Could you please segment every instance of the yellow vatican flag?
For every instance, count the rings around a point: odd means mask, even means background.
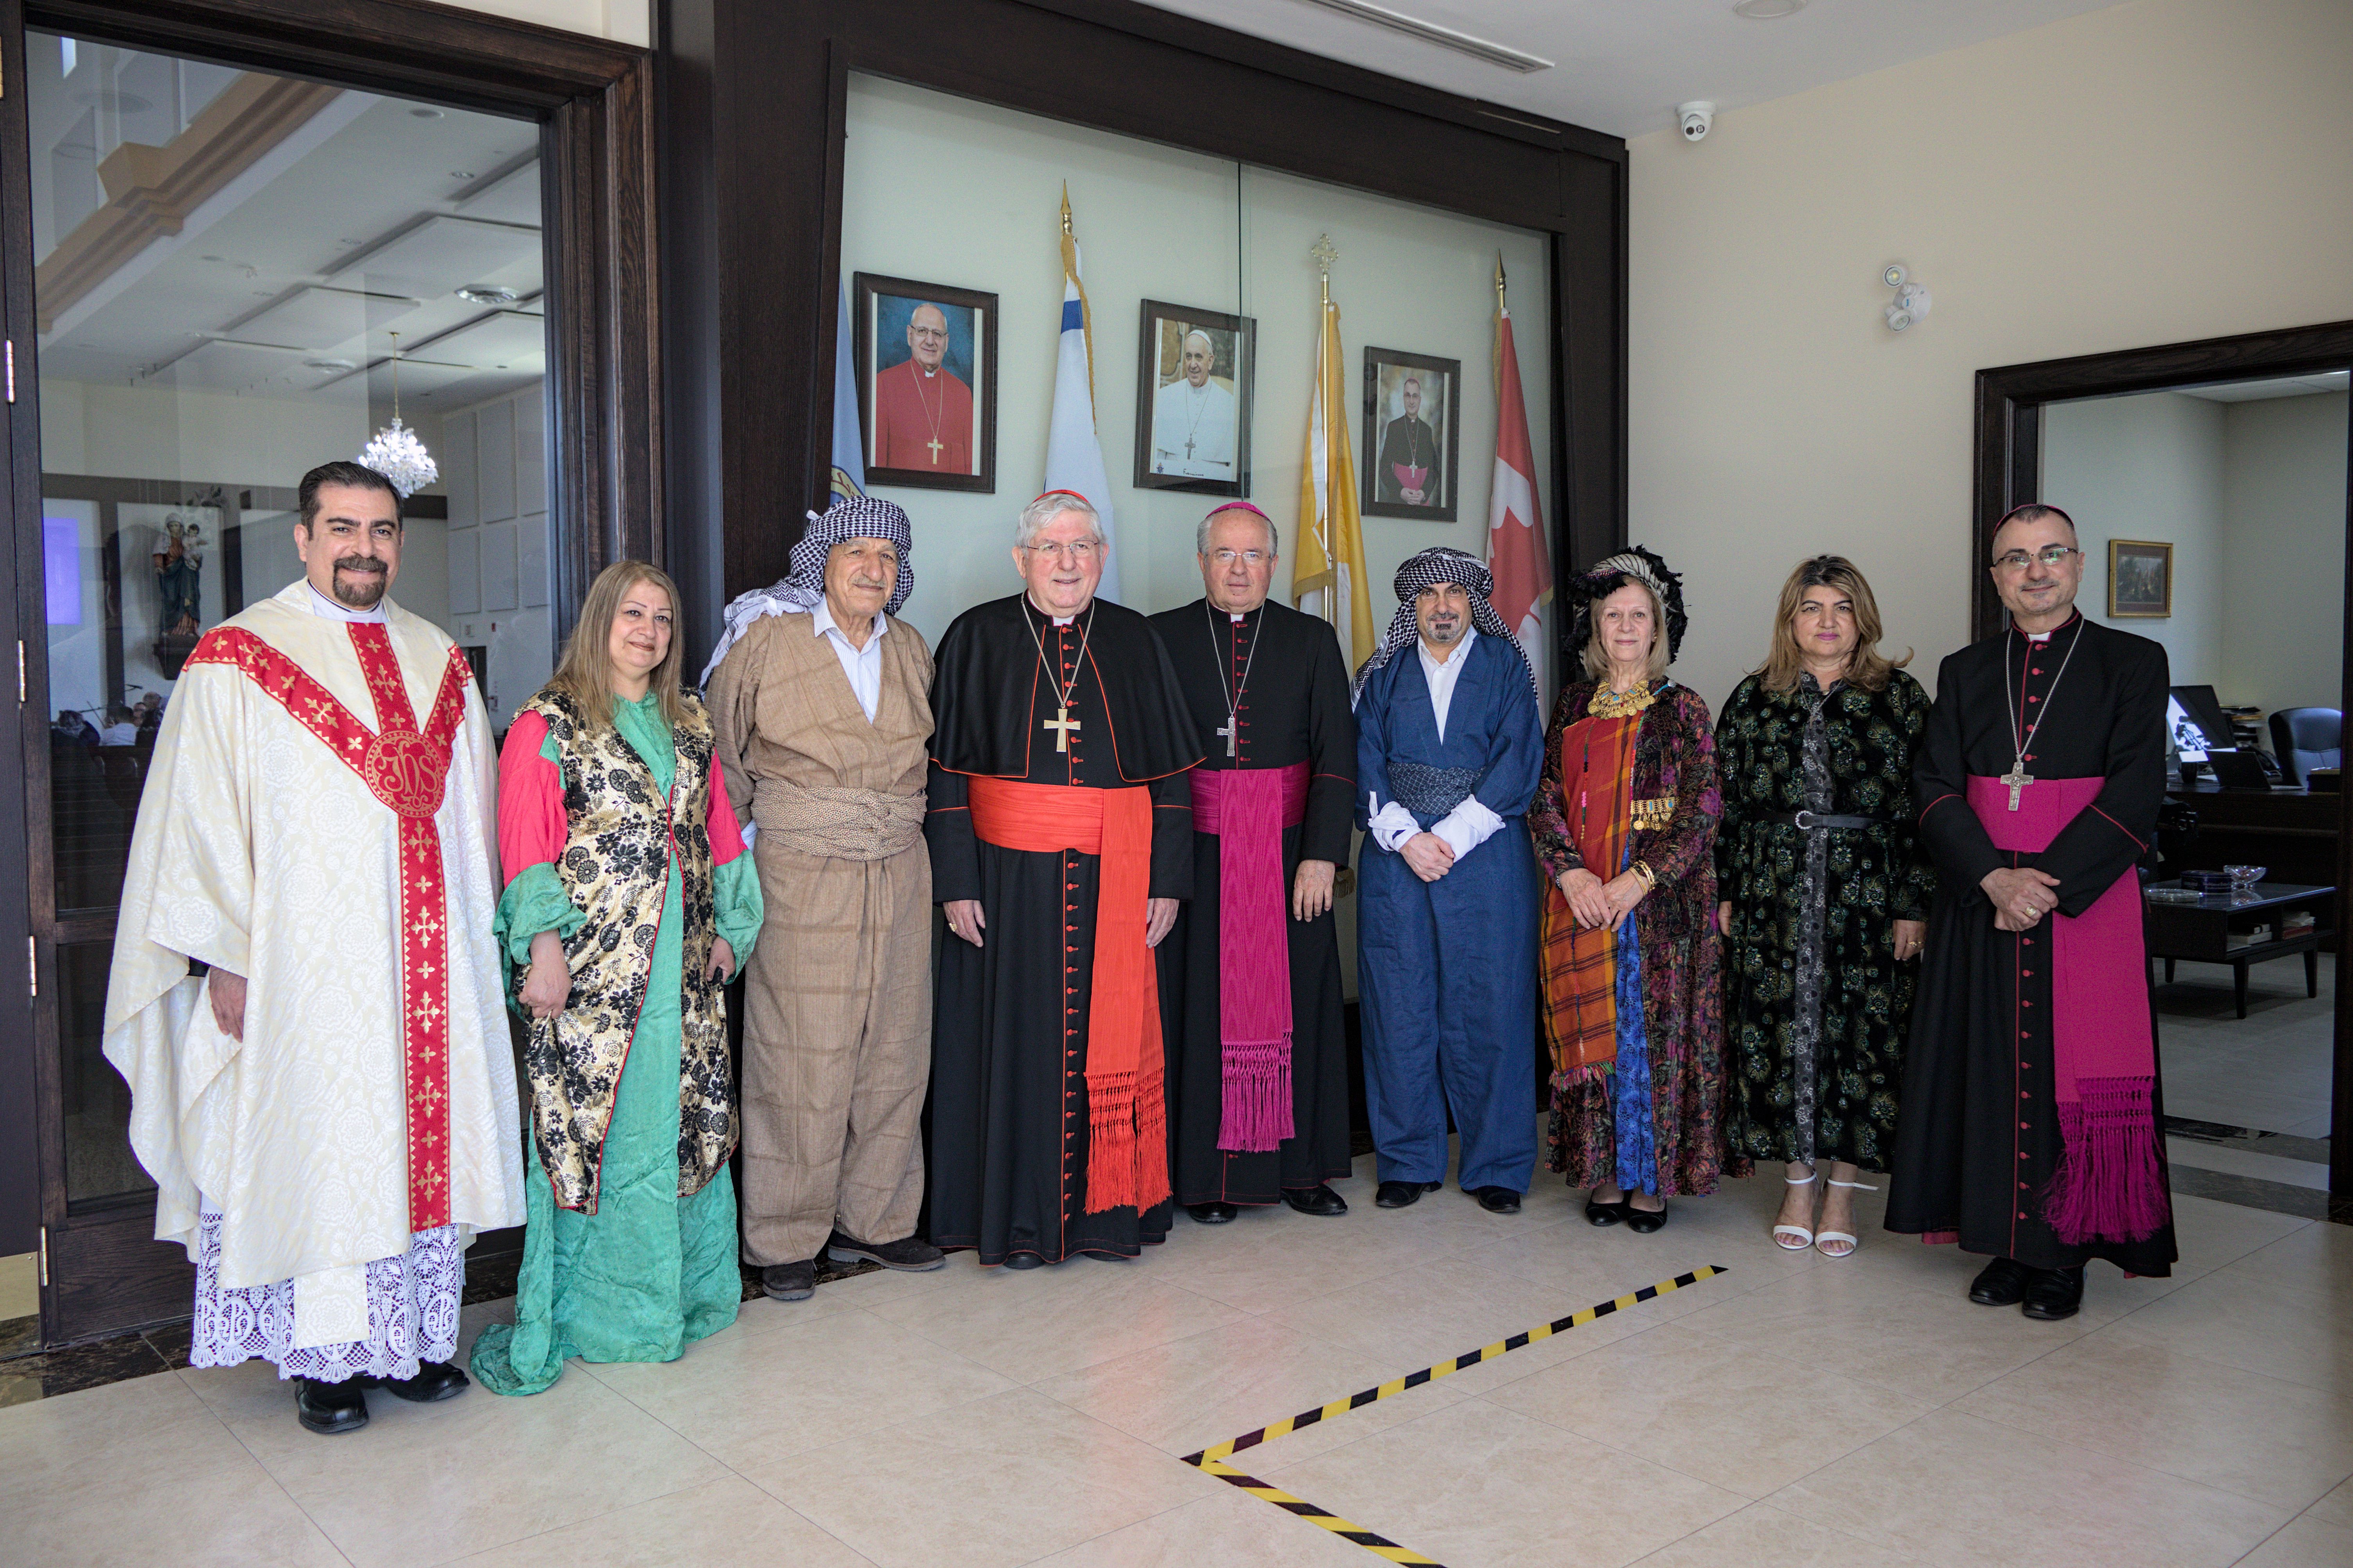
[[[1367,591],[1356,477],[1349,435],[1350,403],[1339,329],[1339,310],[1329,296],[1329,264],[1335,255],[1326,236],[1314,251],[1324,268],[1323,322],[1306,439],[1297,531],[1298,553],[1292,592],[1294,606],[1334,625],[1352,669],[1360,666],[1374,649],[1377,636]]]

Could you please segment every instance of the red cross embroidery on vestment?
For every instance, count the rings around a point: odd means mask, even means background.
[[[241,670],[345,763],[399,820],[401,962],[411,1231],[421,1232],[449,1224],[449,1128],[447,890],[436,816],[443,800],[471,666],[453,646],[434,706],[420,731],[385,624],[350,622],[348,628],[379,724],[372,731],[318,681],[283,654],[247,629],[222,626],[206,634],[186,663],[230,665]]]

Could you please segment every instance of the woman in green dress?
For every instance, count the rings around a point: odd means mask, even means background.
[[[501,752],[498,837],[507,883],[494,922],[517,1013],[528,1019],[533,1158],[527,1160],[528,1225],[513,1325],[486,1328],[471,1352],[472,1374],[497,1394],[532,1394],[551,1385],[570,1355],[592,1362],[665,1361],[734,1320],[741,1297],[734,1195],[727,1163],[737,1140],[722,989],[752,949],[764,914],[758,882],[716,767],[712,725],[699,696],[681,689],[673,583],[651,565],[627,561],[609,567],[593,583],[559,669],[518,714]]]
[[[1761,1159],[1787,1163],[1785,1198],[1772,1237],[1783,1248],[1844,1258],[1857,1246],[1853,1193],[1892,1156],[1905,1044],[1934,872],[1916,832],[1910,765],[1930,703],[1920,685],[1879,652],[1882,621],[1865,579],[1845,558],[1826,554],[1800,563],[1783,588],[1766,665],[1736,688],[1715,728],[1724,812],[1715,842],[1719,925],[1726,940],[1727,1142],[1736,1172]],[[1816,1184],[1823,1163],[1830,1164],[1826,1189]]]

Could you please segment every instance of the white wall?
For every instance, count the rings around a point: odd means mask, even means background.
[[[292,485],[325,454],[355,454],[370,437],[366,407],[323,397],[267,402],[229,393],[162,386],[137,387],[43,377],[41,384],[42,463],[45,471],[170,480],[173,485]]]
[[[1923,679],[1968,635],[1972,378],[1982,367],[2353,317],[2353,6],[2343,0],[2144,0],[1719,116],[1709,139],[1692,146],[1669,131],[1631,142],[1631,532],[1687,573],[1692,625],[1681,673],[1715,704],[1761,654],[1776,588],[1798,559],[1826,549],[1850,553],[1874,584],[1894,647],[1917,644]],[[1935,290],[1935,313],[1900,337],[1884,329],[1880,268],[1898,259]]]
[[[459,645],[488,648],[488,706],[494,727],[502,728],[543,683],[554,666],[543,388],[537,385],[441,416],[438,451],[449,513],[439,563],[443,595],[438,607],[404,598],[408,606],[437,620]]]
[[[2225,404],[2164,392],[2053,405],[2045,413],[2043,437],[2044,490],[2076,521],[2086,565],[2077,606],[2088,618],[2156,640],[2166,647],[2173,683],[2224,686],[2225,596],[2221,572],[2234,547],[2225,542]],[[2163,618],[2107,616],[2109,541],[2117,538],[2174,544],[2172,614]],[[2224,702],[2242,700],[2225,689]]]
[[[2220,690],[2225,701],[2257,704],[2269,711],[2291,706],[2339,707],[2342,689],[2343,563],[2345,559],[2348,395],[2336,393],[2225,405],[2225,549],[2221,563],[2224,639]]]
[[[1098,426],[1113,486],[1123,601],[1151,613],[1199,596],[1193,530],[1215,498],[1132,488],[1140,300],[1146,298],[1253,316],[1259,324],[1251,497],[1282,527],[1285,557],[1274,590],[1286,600],[1297,529],[1302,461],[1320,299],[1309,247],[1327,230],[1341,252],[1332,278],[1353,389],[1367,343],[1463,362],[1458,519],[1452,525],[1366,518],[1364,527],[1375,624],[1384,626],[1397,604],[1388,584],[1402,558],[1432,543],[1451,543],[1482,555],[1496,415],[1491,375],[1493,269],[1499,247],[1514,285],[1514,321],[1527,395],[1539,409],[1546,388],[1545,251],[1536,236],[860,76],[849,94],[842,268],[996,292],[1000,298],[997,493],[992,495],[876,487],[909,510],[916,534],[909,621],[935,640],[959,610],[1018,588],[1008,552],[1016,513],[1040,488],[1062,292],[1057,212],[1067,179],[1093,314]],[[1549,473],[1548,433],[1535,431],[1537,472]],[[1351,400],[1351,440],[1363,465],[1361,416]],[[917,201],[908,170],[923,171]]]

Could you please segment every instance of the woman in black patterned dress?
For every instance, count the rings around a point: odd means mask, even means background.
[[[1800,563],[1783,588],[1766,664],[1734,690],[1715,728],[1724,809],[1715,844],[1720,926],[1726,939],[1726,1134],[1735,1171],[1759,1160],[1786,1162],[1788,1186],[1773,1237],[1782,1247],[1844,1258],[1856,1247],[1852,1195],[1862,1172],[1884,1172],[1893,1146],[1907,1025],[1935,873],[1915,832],[1910,767],[1930,700],[1917,681],[1878,650],[1882,624],[1867,582],[1845,558],[1825,554]],[[1827,1190],[1816,1186],[1823,1162],[1830,1165]]]

